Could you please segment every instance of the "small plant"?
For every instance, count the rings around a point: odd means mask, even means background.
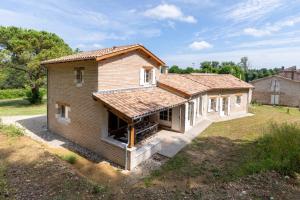
[[[0,120],[0,132],[1,132],[6,135],[10,137],[16,137],[23,136],[24,134],[24,130],[13,125],[7,125],[3,124]]]
[[[290,114],[290,108],[287,108],[287,112],[285,113]]]
[[[63,160],[71,164],[75,164],[77,160],[77,159],[76,155],[70,154],[66,155],[60,156],[62,160]]]
[[[95,194],[102,194],[106,192],[107,190],[108,189],[104,186],[96,184],[95,183],[92,187],[92,193]]]

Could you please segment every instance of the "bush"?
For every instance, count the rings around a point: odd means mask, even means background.
[[[43,96],[45,95],[46,91],[45,89],[39,89],[39,92],[37,93],[36,94],[31,91],[31,89],[27,89],[26,94],[27,100],[32,104],[37,104],[42,103]]]
[[[272,123],[265,133],[254,145],[248,152],[248,154],[241,167],[240,172],[239,170],[240,175],[250,174],[257,173],[263,171],[269,171],[274,170],[284,175],[288,175],[292,176],[300,172],[300,128],[295,124],[276,124]]]
[[[70,154],[61,156],[60,155],[61,159],[62,159],[66,161],[71,164],[75,164],[77,160],[77,159],[76,155]]]
[[[16,137],[23,136],[24,134],[24,130],[13,125],[6,125],[1,122],[0,123],[0,132],[10,137]]]
[[[11,99],[22,98],[26,97],[26,89],[3,89],[5,90],[0,90],[0,99]]]

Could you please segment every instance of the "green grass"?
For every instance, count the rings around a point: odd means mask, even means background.
[[[43,104],[35,105],[31,105],[27,100],[19,99],[15,99],[11,100],[0,100],[0,116],[5,116],[24,115],[31,115],[46,114],[46,102],[41,103]]]
[[[238,168],[238,170],[234,170],[237,176],[241,176],[256,173],[263,171],[269,171],[274,170],[284,175],[288,175],[293,176],[297,173],[300,173],[300,129],[299,124],[280,124],[272,123],[269,128],[265,130],[265,134],[261,137],[256,140],[251,147],[247,149],[246,154],[242,163]]]
[[[201,176],[203,180],[209,182],[221,180],[224,181],[250,174],[273,170],[283,174],[288,174],[299,173],[300,163],[300,128],[294,124],[300,124],[300,112],[298,108],[279,107],[256,105],[251,106],[251,112],[255,114],[254,116],[227,121],[214,123],[190,144],[167,162],[158,170],[153,171],[149,176],[144,179],[144,183],[146,187],[150,187],[154,180],[160,180],[172,182],[178,180],[184,181]]]
[[[23,136],[24,134],[24,130],[13,125],[6,125],[1,122],[0,123],[0,133],[1,133],[7,136],[12,137],[16,137]]]
[[[61,159],[71,164],[75,164],[77,160],[77,159],[76,155],[72,154],[67,154],[69,155],[65,155],[59,156]]]
[[[2,89],[4,90],[0,90],[0,99],[13,99],[26,97],[26,89]]]

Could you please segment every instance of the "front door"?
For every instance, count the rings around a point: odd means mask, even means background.
[[[271,104],[274,105],[278,105],[279,103],[279,95],[271,95]]]
[[[220,116],[228,115],[229,110],[228,108],[229,104],[228,99],[227,97],[223,97],[221,98],[220,99]]]

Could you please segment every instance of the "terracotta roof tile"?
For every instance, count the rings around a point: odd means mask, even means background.
[[[84,60],[94,59],[101,56],[111,53],[117,52],[118,51],[127,49],[132,47],[139,46],[136,44],[134,45],[130,45],[114,47],[106,48],[98,50],[88,51],[78,53],[58,58],[45,61],[42,62],[42,64],[47,64],[61,62],[73,61]]]
[[[182,104],[187,101],[185,99],[160,88],[156,87],[149,88],[137,89],[132,89],[121,91],[103,92],[94,93],[93,96],[102,102],[107,106],[123,114],[130,119],[135,119],[144,116],[148,115],[155,112]]]
[[[250,88],[254,87],[252,85],[247,83],[244,81],[239,79],[232,75],[228,74],[209,74],[193,73],[195,74],[183,75],[186,77],[210,88],[211,89],[235,89],[246,88]]]
[[[248,88],[252,88],[253,86],[231,75],[227,74],[207,74],[196,73],[192,74],[175,74],[161,75],[159,81],[158,79],[159,84],[163,84],[162,87],[166,85],[170,88],[177,90],[189,95],[195,95],[202,92],[215,89],[233,89]]]
[[[161,75],[159,79],[159,84],[161,84],[166,85],[177,90],[181,91],[186,94],[190,95],[194,95],[195,94],[200,93],[209,89],[210,88],[202,84],[196,82],[190,79],[185,77],[184,75],[176,74],[168,74],[166,75]]]

